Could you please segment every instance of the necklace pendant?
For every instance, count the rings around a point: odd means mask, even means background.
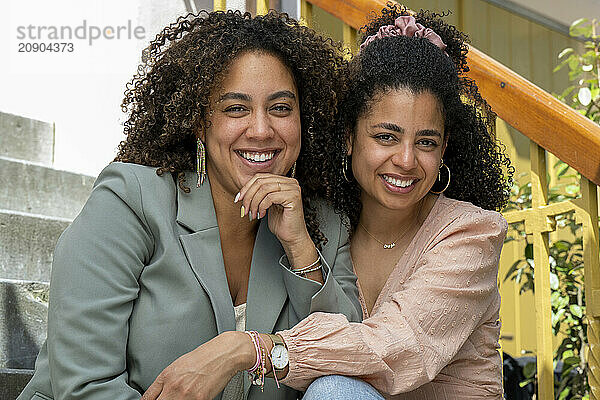
[[[391,249],[395,247],[396,245],[396,244],[394,241],[393,243],[385,244],[383,246],[384,249]]]

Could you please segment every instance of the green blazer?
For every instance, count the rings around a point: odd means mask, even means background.
[[[189,195],[180,190],[171,174],[157,175],[155,168],[123,163],[111,163],[99,176],[90,197],[79,215],[59,239],[55,253],[51,277],[47,340],[38,357],[33,378],[18,398],[22,400],[39,399],[138,399],[160,372],[176,359],[224,331],[235,330],[235,317],[224,268],[218,228],[209,183],[196,189],[194,173],[186,173],[186,182],[192,187]],[[297,276],[286,268],[283,248],[262,219],[255,242],[248,287],[246,330],[273,332],[291,327],[312,312],[318,311],[343,313],[352,321],[360,320],[361,312],[351,262],[347,235],[338,215],[323,205],[321,209],[321,229],[329,241],[321,253],[325,281],[323,285]],[[268,380],[263,393],[244,376],[245,393],[249,399],[296,399],[299,393],[288,387],[276,388],[272,380]]]

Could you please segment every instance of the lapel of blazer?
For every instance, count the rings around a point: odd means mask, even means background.
[[[278,318],[287,299],[287,294],[284,283],[281,268],[278,264],[280,258],[284,253],[282,246],[275,236],[269,231],[267,218],[263,218],[259,227],[254,247],[248,287],[246,330],[253,330],[262,333],[272,333]],[[251,386],[248,374],[244,373],[245,379],[243,379],[245,398],[247,398]]]
[[[180,241],[183,247],[185,255],[197,279],[209,296],[217,325],[218,333],[230,330],[235,330],[235,319],[232,302],[227,282],[222,253],[218,226],[209,183],[207,179],[201,187],[196,188],[194,184],[188,194],[177,188],[178,207],[177,212],[177,222],[193,233],[180,235]],[[189,171],[186,175],[186,182],[195,183],[195,175]]]
[[[217,325],[218,333],[235,329],[235,317],[226,277],[217,221],[209,184],[206,180],[200,188],[192,187],[192,191],[187,195],[178,189],[177,194],[178,201],[177,222],[193,233],[180,235],[180,241],[187,259],[197,279],[209,296]],[[284,252],[282,246],[268,228],[267,218],[263,218],[259,227],[253,251],[248,290],[246,320],[246,330],[255,330],[262,333],[271,333],[287,299],[281,268],[277,263]],[[195,174],[187,172],[185,182],[195,182]],[[244,391],[247,396],[251,383],[247,377],[244,381]]]
[[[271,333],[279,316],[287,298],[287,293],[285,289],[281,268],[278,264],[279,259],[284,253],[283,249],[278,240],[269,230],[267,218],[263,218],[259,227],[254,247],[248,287],[246,330],[253,330],[263,333]]]

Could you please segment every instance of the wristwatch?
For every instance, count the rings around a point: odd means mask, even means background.
[[[282,371],[287,367],[289,362],[288,355],[288,351],[282,338],[278,335],[268,334],[273,343],[273,347],[271,351],[271,358],[273,367],[276,372]]]

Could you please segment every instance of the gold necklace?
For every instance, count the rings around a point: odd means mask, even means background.
[[[411,227],[410,225],[404,230],[399,235],[396,239],[389,243],[385,243],[381,241],[376,237],[359,221],[359,225],[364,229],[366,233],[383,246],[383,249],[392,249],[396,246],[396,242],[403,238],[410,229]],[[415,219],[418,221],[423,204],[425,202],[425,198],[421,202],[417,215]]]

